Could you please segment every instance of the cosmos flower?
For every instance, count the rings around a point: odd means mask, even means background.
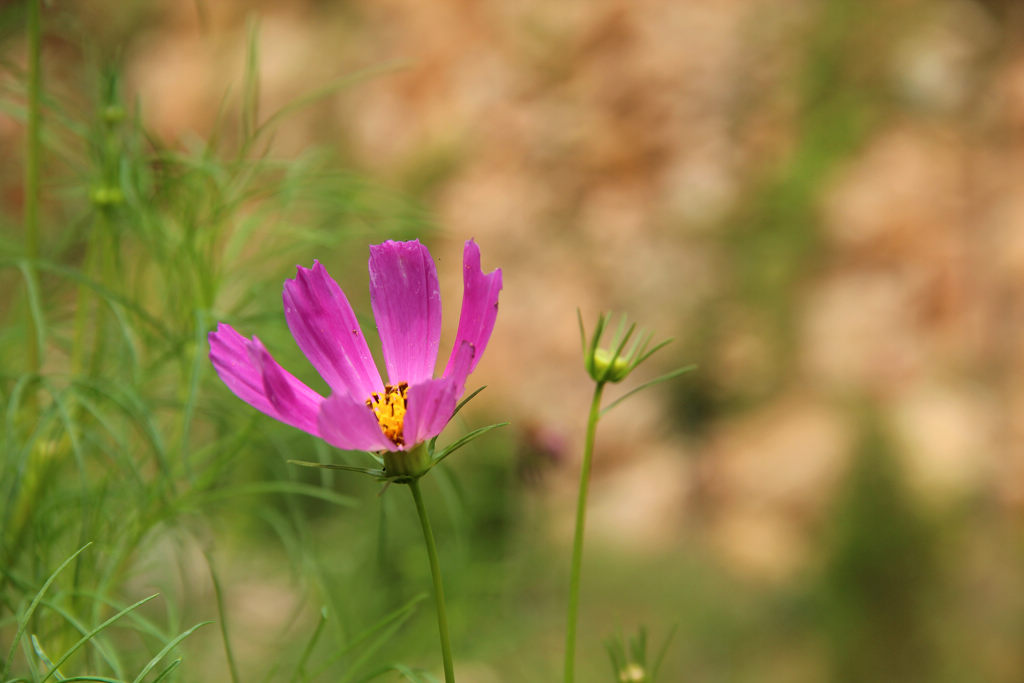
[[[500,268],[486,274],[481,271],[479,247],[471,240],[465,243],[463,258],[463,302],[454,347],[440,377],[434,377],[441,332],[441,302],[436,267],[427,248],[416,240],[405,242],[389,241],[370,247],[369,269],[371,305],[380,337],[388,381],[383,382],[346,295],[318,261],[309,269],[299,266],[296,278],[285,281],[283,297],[286,320],[295,341],[332,391],[325,398],[280,367],[256,336],[248,340],[224,322],[209,334],[210,358],[219,377],[239,398],[271,417],[319,437],[341,449],[391,453],[409,451],[440,433],[453,415],[468,377],[479,361],[493,331],[502,279]]]

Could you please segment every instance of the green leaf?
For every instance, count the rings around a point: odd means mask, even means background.
[[[302,678],[305,679],[305,667],[323,631],[328,619],[328,611],[326,606],[323,606],[320,611],[320,618],[312,635],[303,650],[291,679],[291,683],[294,683]]]
[[[63,562],[50,576],[36,594],[25,612],[19,620],[18,629],[13,641],[4,666],[4,671],[9,671],[13,663],[14,654],[20,641],[23,636],[28,623],[47,590],[56,578],[61,572],[65,568],[80,554],[93,543],[91,541],[80,548]]]
[[[219,577],[214,566],[212,556],[208,551],[204,551],[214,590],[215,601],[219,618],[220,629],[226,658],[232,683],[239,683],[239,678],[236,664],[230,641],[228,621],[224,606],[223,593]]]
[[[87,642],[122,617],[144,604],[157,597],[160,594],[154,594],[140,600],[126,608],[121,610],[117,613],[92,630],[85,634],[73,645],[53,664],[47,663],[50,668],[48,673],[38,683],[44,683],[52,675],[57,675],[58,668],[80,648]]]
[[[42,661],[43,664],[50,668],[50,672],[47,676],[47,679],[52,673],[58,681],[63,681],[64,677],[59,672],[54,673],[58,667],[54,667],[53,663],[43,649],[36,636],[34,634],[30,636],[30,641],[33,649],[38,658]]]
[[[656,682],[657,678],[657,675],[666,656],[671,642],[678,628],[678,623],[676,623],[671,628],[650,670],[651,680]]]
[[[482,427],[474,430],[447,446],[439,453],[434,456],[433,463],[435,465],[439,463],[453,452],[486,433],[498,427],[507,426],[510,422],[501,422]]]
[[[381,637],[366,645],[362,652],[371,654],[383,644],[391,634],[404,624],[414,613],[418,604],[429,596],[425,593],[420,593],[403,605],[390,613],[374,624],[354,637],[339,650],[332,655],[311,678],[316,679],[321,675],[334,663],[350,651],[362,646],[364,642],[369,640],[377,633],[382,633]],[[357,667],[353,666],[349,671],[354,672]],[[348,679],[351,675],[341,680]]]
[[[131,683],[140,683],[145,677],[159,662],[169,652],[187,637],[200,627],[213,623],[212,621],[205,621],[197,624],[177,636],[165,645],[163,649],[152,658]],[[174,668],[180,661],[173,663],[158,676],[153,683],[167,675],[173,666]]]
[[[342,495],[321,487],[301,482],[283,481],[268,481],[240,485],[204,494],[200,499],[200,505],[213,501],[248,495],[258,495],[270,493],[302,495],[313,498],[317,498],[341,506],[354,507],[357,503],[354,498]],[[331,469],[329,465],[319,463],[307,465],[305,461],[294,461],[290,460],[289,463],[307,466],[314,466]]]
[[[376,469],[336,464],[312,462],[289,459],[287,463],[307,467],[338,470],[351,471],[361,473],[376,477],[384,477],[385,473],[383,469]]]
[[[487,388],[487,385],[483,385],[472,392],[467,396],[460,401],[457,405],[453,412],[452,417],[453,417],[467,404],[480,393]]]
[[[152,683],[158,683],[168,677],[182,662],[182,658],[178,658],[170,663],[158,676],[154,679]]]
[[[669,380],[696,369],[696,365],[692,364],[675,370],[642,384],[617,399],[601,410],[602,416],[626,399],[642,390],[662,382]]]

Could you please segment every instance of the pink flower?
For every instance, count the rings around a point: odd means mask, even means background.
[[[209,336],[211,361],[220,378],[238,397],[269,416],[321,438],[340,449],[374,451],[407,451],[439,434],[451,418],[464,391],[466,379],[479,362],[493,329],[502,282],[501,269],[486,274],[481,271],[479,247],[471,240],[465,243],[463,258],[464,295],[455,345],[440,378],[433,378],[441,333],[441,302],[436,268],[427,248],[416,240],[408,242],[389,241],[371,246],[369,264],[371,304],[381,341],[388,382],[383,382],[346,296],[318,261],[311,270],[299,266],[296,278],[285,282],[283,296],[286,320],[297,344],[331,389],[331,395],[325,398],[283,369],[255,336],[248,340],[223,322]]]

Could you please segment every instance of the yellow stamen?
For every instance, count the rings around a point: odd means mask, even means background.
[[[408,387],[408,383],[402,382],[396,386],[386,385],[383,394],[376,392],[372,393],[366,404],[374,413],[385,436],[397,445],[404,445],[403,430],[404,417],[407,409],[406,400]]]

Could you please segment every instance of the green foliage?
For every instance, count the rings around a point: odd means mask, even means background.
[[[238,680],[220,583],[208,552],[217,613],[176,604],[174,565],[160,567],[151,580],[171,591],[168,601],[139,598],[139,576],[167,544],[203,546],[221,520],[239,513],[263,519],[299,561],[316,562],[301,529],[306,509],[351,507],[355,499],[319,482],[302,481],[283,467],[280,453],[299,437],[254,415],[216,380],[207,358],[206,334],[216,320],[245,321],[280,314],[280,284],[295,260],[308,260],[313,249],[338,251],[355,236],[364,251],[368,224],[394,238],[423,227],[416,212],[315,149],[296,158],[275,158],[271,138],[288,115],[371,73],[344,78],[262,119],[258,113],[258,34],[252,25],[242,96],[236,116],[226,109],[208,138],[200,142],[160,141],[147,128],[141,107],[125,95],[119,62],[79,64],[78,91],[25,88],[34,81],[14,64],[0,94],[0,108],[23,122],[39,107],[40,134],[27,137],[27,155],[41,157],[42,180],[27,179],[26,194],[39,197],[38,212],[21,227],[14,216],[0,215],[0,284],[12,294],[0,307],[0,421],[0,642],[5,644],[0,680],[171,680],[190,668],[173,654],[204,620],[193,618],[192,611],[217,618],[232,679]],[[364,633],[376,643],[345,669],[356,677],[374,652],[414,612],[412,604]],[[304,672],[324,656],[315,646],[326,628],[341,643],[349,624],[323,617],[292,679],[308,680]],[[331,603],[336,587],[313,580],[304,589]],[[191,592],[182,567],[177,582]]]
[[[876,418],[869,419],[849,477],[835,509],[831,541],[822,583],[823,621],[830,642],[832,681],[881,681],[936,680],[936,652],[932,620],[938,591],[939,570],[938,543],[931,526],[923,519],[907,489],[892,450]]]
[[[676,629],[670,631],[654,660],[648,664],[647,651],[647,628],[641,627],[636,635],[629,638],[627,642],[621,635],[606,642],[606,647],[611,661],[616,683],[654,683],[657,679],[657,675]]]

